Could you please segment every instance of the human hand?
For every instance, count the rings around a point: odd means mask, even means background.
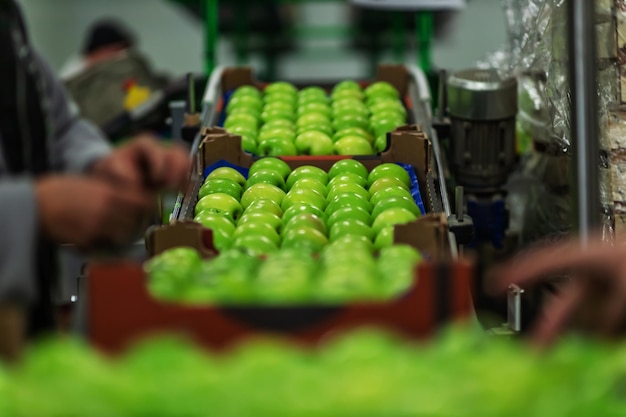
[[[38,181],[35,186],[35,190],[41,230],[49,237],[59,243],[73,244],[82,249],[88,249],[98,244],[122,245],[137,237],[138,229],[147,215],[154,211],[156,196],[134,188],[118,187],[104,180],[87,177],[58,175],[45,178]]]
[[[165,147],[149,135],[142,135],[123,146],[113,151],[111,155],[95,163],[91,170],[92,175],[109,180],[116,184],[153,191],[168,190],[178,190],[182,188],[187,180],[190,164],[188,152],[183,147],[176,145]]]
[[[531,335],[533,342],[542,347],[549,345],[569,327],[575,327],[587,333],[601,337],[614,337],[622,331],[626,322],[626,246],[619,245],[613,246],[596,237],[586,246],[582,246],[580,241],[573,240],[550,247],[538,248],[516,258],[507,264],[493,271],[497,291],[504,292],[511,283],[523,287],[541,282],[550,275],[567,273],[572,279],[562,287],[562,292],[547,304],[541,316],[534,325]]]

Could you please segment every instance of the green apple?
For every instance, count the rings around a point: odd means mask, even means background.
[[[230,195],[239,201],[243,190],[240,184],[232,180],[224,178],[211,178],[204,182],[200,189],[198,195],[199,200],[209,194],[218,193],[222,193]]]
[[[267,199],[274,201],[279,205],[281,205],[285,196],[285,192],[277,186],[265,183],[257,183],[246,189],[241,198],[241,205],[246,209],[253,201]]]
[[[392,132],[397,128],[405,124],[404,120],[393,117],[395,118],[391,118],[371,119],[370,126],[376,136],[383,135],[387,133]]]
[[[377,204],[381,201],[391,197],[402,197],[410,199],[413,199],[413,197],[409,191],[407,191],[405,187],[399,187],[395,186],[390,188],[377,191],[376,193],[370,194],[370,201],[373,206]]]
[[[283,216],[283,212],[279,204],[272,200],[266,199],[260,199],[252,202],[244,211],[243,215],[247,215],[253,213],[271,213],[279,217]]]
[[[278,172],[271,169],[260,169],[250,174],[246,183],[246,189],[247,189],[256,184],[265,183],[273,185],[283,190],[286,188],[284,179],[282,175]]]
[[[299,96],[297,102],[297,106],[304,106],[310,103],[316,103],[328,106],[330,101],[330,98],[326,96],[322,97],[323,96],[311,95],[306,95],[302,96]]]
[[[365,139],[359,136],[347,136],[338,140],[334,145],[335,153],[339,155],[370,155],[374,153],[372,147],[369,142]]]
[[[296,181],[302,178],[316,178],[325,185],[328,183],[328,175],[325,171],[320,168],[313,166],[309,165],[305,165],[295,168],[289,175],[286,184],[288,189],[290,189]]]
[[[295,131],[295,125],[292,121],[284,119],[274,119],[262,125],[260,131],[262,132],[266,130],[276,129],[279,128],[283,128],[291,130],[292,132]]]
[[[362,137],[368,141],[369,143],[373,143],[374,140],[372,135],[367,131],[361,128],[357,127],[350,127],[336,132],[333,136],[333,140],[336,141],[344,137],[349,136],[358,136]]]
[[[328,173],[329,179],[331,179],[339,175],[349,173],[357,175],[367,180],[369,173],[366,167],[360,162],[356,160],[347,158],[338,161],[333,164]]]
[[[375,150],[379,153],[381,153],[387,150],[389,144],[387,139],[387,134],[383,134],[378,136],[377,137],[374,144],[374,146]]]
[[[374,102],[369,108],[373,116],[374,115],[389,111],[394,112],[402,119],[406,120],[407,112],[405,108],[402,103],[398,100],[392,99],[385,99],[385,100]]]
[[[329,189],[334,187],[336,185],[344,183],[354,183],[359,185],[365,188],[367,185],[367,179],[364,178],[356,174],[351,173],[347,172],[336,176],[329,180],[328,187]]]
[[[295,138],[294,131],[288,128],[275,128],[273,129],[267,129],[260,132],[258,136],[258,142],[261,142],[270,138],[274,137],[285,138],[291,141]]]
[[[345,192],[347,193],[338,194],[331,199],[328,199],[329,202],[325,211],[328,216],[330,216],[336,211],[341,208],[348,206],[353,207],[360,207],[369,213],[372,209],[372,204],[368,200],[363,194],[357,194],[350,192]]]
[[[338,267],[344,269],[343,266],[347,266],[352,272],[345,271],[349,274],[354,274],[359,272],[364,269],[369,269],[376,272],[376,262],[373,257],[371,248],[372,244],[369,240],[369,246],[362,244],[352,247],[341,247],[337,242],[347,239],[348,236],[353,236],[355,242],[362,237],[368,239],[364,236],[354,235],[344,235],[337,240],[329,243],[324,249],[321,255],[322,264],[326,268],[333,268]]]
[[[421,216],[421,212],[414,199],[400,196],[394,196],[381,200],[376,204],[375,204],[371,214],[375,219],[379,214],[388,209],[396,207],[406,209],[410,211],[416,216]]]
[[[336,92],[344,90],[354,90],[361,91],[361,87],[357,82],[349,80],[348,80],[337,83],[334,87],[332,92]]]
[[[324,251],[326,252],[330,252],[342,250],[354,250],[360,253],[368,253],[370,254],[374,252],[374,246],[371,240],[367,236],[361,235],[348,234],[339,237],[332,242],[327,245]]]
[[[242,224],[238,224],[232,236],[235,241],[240,237],[250,235],[260,235],[265,237],[271,241],[277,246],[281,245],[280,244],[280,237],[277,231],[271,224],[258,222],[249,222],[249,221]]]
[[[337,195],[345,193],[351,193],[359,195],[365,199],[369,199],[370,195],[368,191],[362,186],[358,184],[354,183],[340,183],[328,188],[328,192],[327,199],[330,203]]]
[[[292,122],[295,120],[295,115],[292,109],[278,108],[274,107],[267,110],[263,110],[261,114],[261,119],[264,123],[268,123],[272,122],[276,120],[286,120]]]
[[[261,158],[254,162],[251,166],[248,174],[249,176],[253,175],[256,171],[268,169],[277,172],[285,179],[288,177],[289,173],[291,173],[291,169],[288,164],[284,161],[278,158],[270,157],[264,157],[266,158]]]
[[[384,177],[395,177],[399,179],[406,184],[407,187],[411,188],[411,183],[409,175],[405,169],[399,165],[394,163],[384,163],[379,165],[372,169],[368,177],[368,182],[370,186],[378,179]]]
[[[279,249],[272,240],[265,236],[257,234],[253,234],[251,235],[242,235],[233,241],[232,248],[244,250],[251,255],[255,256],[266,255],[276,251]]]
[[[310,102],[299,106],[297,110],[297,114],[299,117],[308,114],[320,114],[324,115],[327,119],[331,119],[332,113],[330,106],[319,102]]]
[[[277,304],[281,306],[304,303],[310,301],[312,284],[317,271],[317,264],[311,255],[295,249],[285,249],[269,255],[262,264],[254,281],[255,292],[259,303],[273,305]]]
[[[311,189],[317,192],[326,198],[328,191],[327,186],[322,183],[319,179],[310,177],[305,177],[297,180],[291,187],[291,189],[296,189],[300,188]]]
[[[361,301],[374,300],[380,298],[380,287],[378,277],[378,271],[374,268],[369,268],[362,266],[353,266],[353,262],[339,262],[341,263],[323,269],[320,275],[318,284],[316,290],[316,296],[322,303],[333,304],[342,304],[351,301],[357,300]]]
[[[410,211],[404,208],[390,208],[380,213],[373,221],[372,226],[373,231],[377,234],[385,227],[390,226],[409,223],[417,219],[416,215]]]
[[[278,93],[292,95],[297,95],[298,91],[296,87],[292,84],[287,82],[276,82],[268,84],[265,88],[263,92],[267,95],[269,94]]]
[[[329,117],[321,113],[305,113],[298,117],[296,124],[296,127],[302,127],[308,125],[331,125],[331,121]]]
[[[392,246],[394,243],[394,226],[386,226],[381,229],[377,234],[374,242],[374,246],[376,250],[380,250],[384,248]]]
[[[257,134],[257,130],[247,125],[236,125],[232,127],[228,129],[227,128],[228,133],[236,135],[248,135],[254,137],[256,140]]]
[[[347,235],[359,235],[364,236],[373,241],[375,235],[374,231],[366,224],[359,220],[355,219],[348,219],[346,220],[342,220],[335,223],[330,228],[329,237],[331,241],[333,241],[342,236]]]
[[[300,155],[332,155],[334,150],[334,144],[331,138],[326,134],[316,131],[308,131],[298,135],[295,140],[295,145]]]
[[[271,225],[278,233],[282,228],[283,221],[280,216],[271,211],[249,211],[252,206],[249,206],[244,212],[244,213],[239,219],[237,223],[238,226],[248,223],[265,223]]]
[[[257,143],[256,139],[252,136],[246,135],[241,135],[241,144],[242,148],[244,151],[252,154],[256,154],[258,149],[257,147]]]
[[[252,116],[256,118],[256,119],[260,119],[261,111],[255,107],[240,106],[238,107],[232,108],[228,114],[230,116],[243,113],[243,114],[247,114]]]
[[[357,117],[360,119],[369,120],[370,114],[369,110],[363,103],[356,101],[347,99],[335,103],[332,109],[332,113],[333,119],[340,119],[353,117]]]
[[[229,131],[236,126],[247,126],[254,130],[258,129],[259,124],[259,120],[255,117],[249,114],[245,113],[237,113],[227,117],[224,123],[224,128]]]
[[[230,195],[223,193],[217,193],[213,194],[210,194],[200,199],[196,205],[195,210],[196,215],[204,211],[210,211],[216,213],[223,213],[229,217],[234,221],[236,221],[243,211],[242,207],[238,200]]]
[[[297,105],[298,97],[295,95],[286,94],[282,93],[275,93],[269,94],[264,96],[264,101],[266,105],[276,103],[285,103],[289,105],[294,110]]]
[[[355,99],[361,101],[365,100],[365,94],[361,90],[351,89],[343,89],[332,92],[331,97],[334,101],[338,101],[346,98]]]
[[[308,204],[318,208],[323,211],[327,205],[326,200],[323,196],[316,191],[309,189],[291,189],[287,194],[283,200],[281,206],[284,213],[290,207],[295,204]]]
[[[400,295],[404,293],[412,287],[415,281],[415,267],[418,265],[422,258],[419,252],[414,248],[408,245],[393,245],[381,249],[379,256],[378,266],[384,294],[391,297]]]
[[[252,96],[260,98],[262,97],[262,93],[259,89],[254,86],[250,85],[243,85],[237,88],[236,88],[234,92],[232,93],[231,98],[233,97],[248,96]]]
[[[304,97],[311,96],[327,98],[327,93],[323,88],[316,86],[310,86],[312,87],[307,87],[299,91],[299,97]]]
[[[273,136],[259,142],[257,149],[258,154],[262,156],[297,156],[297,150],[293,141],[285,137]]]
[[[293,228],[311,227],[316,229],[323,233],[326,236],[328,232],[326,225],[322,217],[320,217],[312,213],[298,213],[292,217],[285,223],[283,224],[282,233],[285,234],[289,233],[289,230]]]
[[[326,221],[326,215],[324,211],[312,205],[305,203],[292,204],[286,211],[285,209],[282,219],[283,224],[288,223],[291,219],[299,214],[304,213],[312,214]]]
[[[380,190],[396,186],[404,188],[408,191],[410,191],[409,186],[402,180],[396,177],[390,176],[386,176],[377,179],[369,185],[368,189],[370,193],[370,195],[374,194]]]
[[[232,238],[235,230],[235,226],[230,218],[222,215],[208,212],[199,212],[194,219],[194,220],[203,226],[212,230],[214,247],[220,252],[229,249],[232,244]]]
[[[330,229],[336,223],[341,221],[354,219],[359,221],[369,226],[372,224],[372,216],[368,211],[363,208],[359,206],[344,206],[334,211],[328,218],[327,225]]]
[[[311,131],[315,131],[323,133],[330,137],[333,135],[333,130],[331,126],[332,125],[324,124],[312,124],[308,125],[300,126],[297,129],[297,135],[307,132]]]
[[[399,99],[400,95],[398,91],[394,86],[387,82],[382,81],[378,81],[373,83],[364,90],[365,96],[369,99],[375,97],[387,97],[393,99]]]
[[[229,167],[219,167],[210,172],[205,181],[211,180],[217,178],[228,179],[237,183],[242,187],[245,185],[246,179],[240,172],[233,168]]]
[[[313,253],[318,253],[327,245],[328,241],[327,237],[319,230],[313,227],[308,226],[304,226],[299,228],[292,228],[282,235],[282,249],[289,248],[302,250]]]
[[[280,101],[269,101],[264,105],[263,110],[271,110],[278,109],[288,111],[294,113],[296,109],[294,105],[290,102]]]
[[[232,111],[237,108],[244,108],[242,107],[253,109],[257,112],[260,112],[263,106],[263,101],[258,97],[247,95],[241,96],[235,96],[231,97],[227,105],[226,112],[228,115],[232,114]]]

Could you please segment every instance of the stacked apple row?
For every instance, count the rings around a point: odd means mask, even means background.
[[[406,111],[395,88],[387,82],[375,82],[363,90],[357,82],[343,80],[334,87],[329,98],[326,91],[319,87],[308,87],[299,91],[291,83],[279,82],[269,84],[263,92],[252,86],[241,86],[232,93],[227,105],[224,126],[227,132],[242,136],[242,146],[245,151],[259,156],[334,155],[368,155],[384,151],[387,145],[386,134],[406,123]]]
[[[285,162],[277,158],[261,158],[250,167],[247,179],[235,168],[221,167],[213,170],[208,176],[200,189],[195,210],[195,220],[213,231],[214,245],[220,251],[234,248],[244,250],[254,255],[265,255],[281,249],[296,249],[318,254],[330,241],[349,247],[361,242],[372,252],[392,245],[394,225],[408,223],[422,215],[411,193],[411,180],[407,171],[398,164],[389,163],[381,164],[369,172],[363,164],[353,159],[346,159],[335,162],[328,172],[314,166],[304,165],[293,170]]]
[[[156,298],[169,301],[191,304],[243,305],[247,304],[262,305],[333,304],[351,301],[363,301],[386,300],[399,296],[411,288],[414,281],[414,270],[421,257],[415,249],[407,245],[396,245],[382,249],[378,257],[374,257],[369,247],[359,240],[347,247],[343,242],[336,241],[325,247],[319,256],[315,257],[311,254],[297,249],[287,249],[272,253],[263,259],[235,249],[227,250],[211,260],[202,261],[195,250],[188,248],[178,248],[167,251],[149,261],[146,267],[150,277],[149,289]]]

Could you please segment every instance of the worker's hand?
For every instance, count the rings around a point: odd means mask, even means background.
[[[123,245],[137,238],[138,228],[147,215],[154,211],[156,198],[154,194],[147,194],[143,190],[126,187],[117,187],[109,182],[94,178],[74,176],[51,176],[38,181],[35,186],[40,228],[49,237],[59,243],[73,244],[83,249],[89,249],[95,244]]]
[[[548,276],[558,274],[568,274],[572,279],[562,287],[561,293],[548,302],[542,316],[534,326],[532,333],[532,340],[542,347],[550,344],[563,332],[571,326],[596,336],[609,337],[618,335],[624,328],[626,321],[626,246],[609,244],[597,238],[584,248],[579,241],[570,241],[553,246],[536,249],[517,258],[508,264],[493,271],[497,284],[497,291],[504,292],[509,284],[516,284],[524,288],[542,281]]]
[[[186,182],[190,165],[190,159],[187,150],[180,146],[174,145],[167,147],[162,146],[159,142],[147,134],[135,139],[129,143],[117,149],[109,156],[95,163],[90,173],[118,184],[154,191],[167,190],[180,190]]]

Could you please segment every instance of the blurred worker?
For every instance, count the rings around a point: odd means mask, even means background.
[[[152,211],[156,195],[163,188],[179,188],[186,178],[188,166],[188,153],[177,147],[166,149],[150,138],[140,138],[113,152],[94,127],[79,117],[76,107],[71,104],[62,85],[30,45],[19,7],[14,0],[0,0],[0,163],[0,304],[16,304],[30,307],[30,330],[33,335],[53,327],[51,289],[57,274],[56,259],[56,245],[60,243],[73,244],[85,249],[106,245],[124,244],[134,238],[140,221]]]
[[[497,269],[494,275],[499,291],[504,291],[509,284],[514,284],[524,287],[535,284],[549,276],[557,274],[566,274],[571,277],[563,286],[553,300],[549,301],[541,317],[535,325],[532,336],[535,342],[542,346],[548,345],[571,326],[591,334],[603,337],[622,335],[626,324],[626,245],[613,245],[598,238],[583,246],[580,241],[574,240],[548,247],[537,248],[516,258],[508,264]]]
[[[152,92],[164,89],[170,82],[169,78],[155,71],[146,58],[138,49],[136,36],[122,22],[108,18],[97,21],[89,29],[81,53],[81,60],[71,68],[66,69],[64,81],[70,95],[77,104],[83,117],[100,127],[102,127],[125,111],[131,110],[135,106],[139,105],[149,97]]]

